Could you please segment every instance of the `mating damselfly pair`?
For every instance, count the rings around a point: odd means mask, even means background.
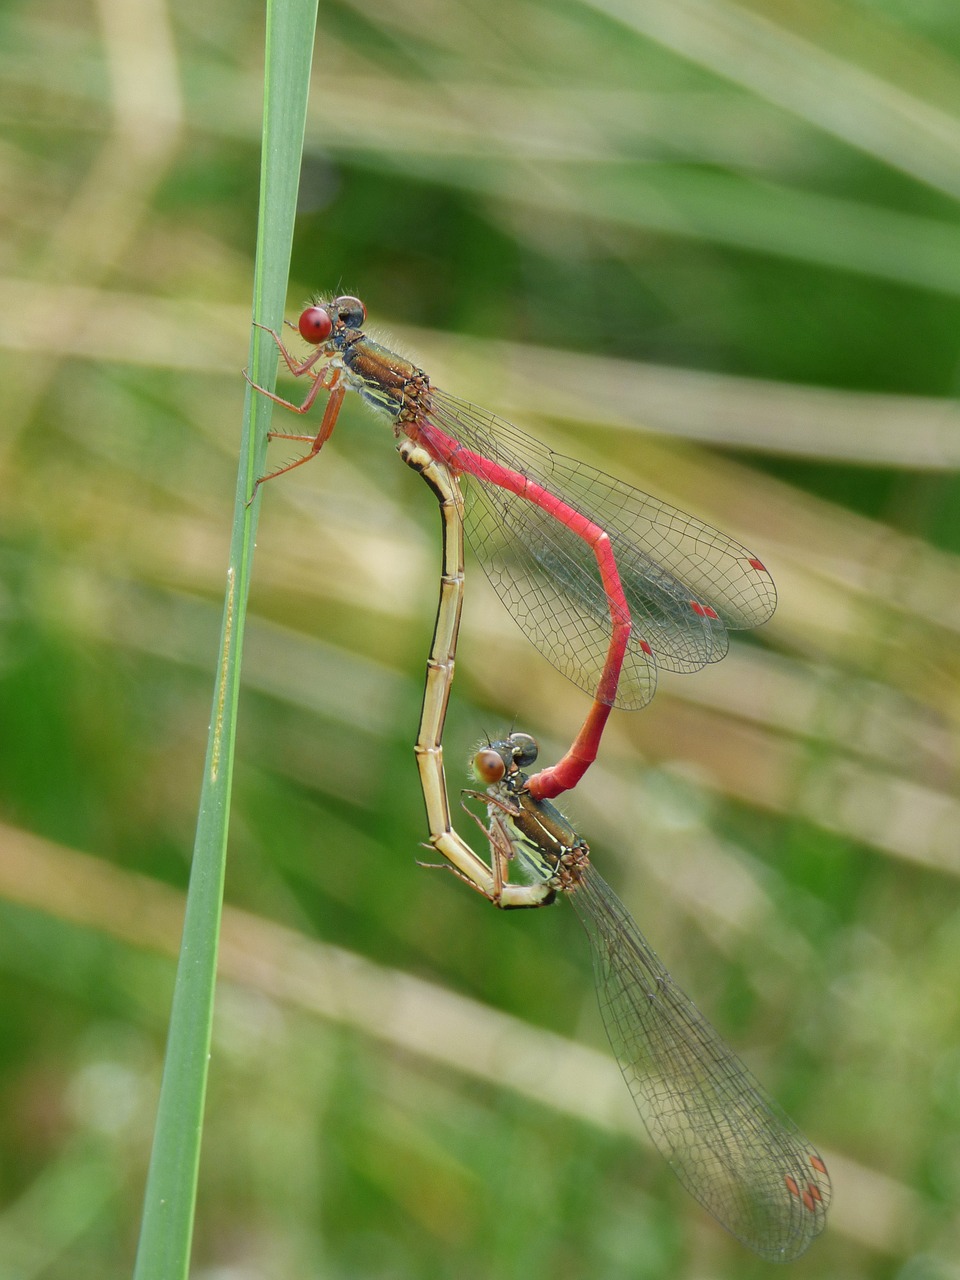
[[[569,898],[590,940],[601,1011],[612,1048],[652,1140],[687,1189],[721,1224],[765,1259],[787,1261],[800,1255],[824,1227],[832,1187],[822,1158],[673,981],[621,902],[592,865],[589,848],[550,801],[580,782],[596,755],[611,707],[642,708],[653,695],[659,670],[691,672],[725,656],[729,629],[758,626],[772,615],[777,600],[773,581],[759,558],[719,531],[582,463],[555,453],[496,416],[435,388],[424,372],[364,334],[365,308],[355,297],[342,296],[305,308],[296,327],[314,352],[297,361],[276,332],[268,329],[289,372],[312,383],[299,406],[256,387],[284,408],[306,414],[322,391],[329,393],[319,429],[311,434],[272,432],[271,437],[308,443],[305,454],[261,479],[273,479],[317,456],[333,430],[346,394],[350,389],[391,422],[401,458],[424,478],[441,504],[443,538],[441,589],[416,748],[431,844],[458,876],[502,909],[541,906]],[[488,859],[478,855],[453,827],[443,765],[442,734],[452,684],[463,594],[464,530],[494,586],[522,629],[557,667],[593,696],[592,708],[572,745],[557,765],[529,774],[538,752],[533,738],[518,732],[487,744],[475,754],[474,771],[487,812]],[[522,884],[509,879],[511,866],[525,874]]]

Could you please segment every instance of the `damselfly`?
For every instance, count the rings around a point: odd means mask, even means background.
[[[618,897],[592,865],[588,846],[553,804],[530,795],[525,771],[536,761],[537,744],[528,734],[514,733],[477,751],[473,764],[489,814],[488,834],[496,885],[505,885],[511,865],[520,868],[532,882],[547,885],[571,902],[590,940],[599,1004],[611,1046],[652,1141],[689,1192],[731,1233],[768,1261],[789,1261],[800,1255],[824,1227],[832,1188],[824,1160],[673,980]]]
[[[653,697],[659,669],[688,673],[722,658],[728,650],[728,629],[756,627],[770,619],[776,604],[775,584],[760,560],[735,541],[706,524],[579,461],[557,454],[499,417],[436,388],[423,371],[363,333],[366,311],[357,297],[343,296],[315,303],[302,312],[296,329],[315,350],[302,361],[292,355],[277,332],[269,330],[289,372],[313,383],[299,406],[261,388],[277,405],[306,414],[322,390],[330,393],[319,428],[312,434],[271,432],[271,438],[298,440],[311,445],[303,456],[263,477],[260,482],[284,474],[315,457],[330,436],[349,389],[391,421],[398,443],[412,442],[468,484],[463,519],[468,539],[496,590],[521,629],[554,665],[593,697],[593,706],[565,757],[527,780],[532,795],[549,799],[576,785],[594,760],[611,707],[640,708]]]

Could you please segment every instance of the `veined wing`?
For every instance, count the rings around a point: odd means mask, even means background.
[[[825,1227],[832,1186],[823,1159],[672,979],[617,896],[590,865],[569,897],[591,941],[599,1003],[611,1046],[653,1142],[690,1193],[731,1233],[760,1255],[772,1261],[788,1261],[799,1256]]]
[[[554,452],[499,417],[434,389],[425,440],[433,423],[453,443],[443,460],[468,477],[465,526],[468,539],[494,586],[522,630],[563,673],[593,695],[611,637],[611,608],[593,547],[553,513],[490,478],[494,468],[478,468],[475,458],[531,481],[605,533],[610,541],[633,628],[615,705],[629,708],[643,706],[655,691],[657,667],[687,673],[723,657],[728,649],[727,629],[757,626],[772,615],[776,602],[775,586],[761,562],[742,546],[710,526],[591,467]]]

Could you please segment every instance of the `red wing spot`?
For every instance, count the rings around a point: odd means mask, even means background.
[[[714,609],[695,600],[691,600],[689,603],[693,611],[698,615],[711,620],[718,620],[719,616]]]
[[[761,572],[766,572],[765,565],[758,559],[754,558],[750,558],[747,563],[754,569]]]
[[[811,1193],[810,1188],[809,1187],[802,1197],[803,1206],[810,1212],[814,1212],[816,1207],[816,1199]]]
[[[643,652],[652,657],[653,655],[653,650],[647,641],[641,639],[639,642],[639,646]]]
[[[800,1194],[798,1185],[793,1177],[788,1174],[785,1178],[785,1182],[790,1194],[799,1199]]]
[[[709,604],[700,604],[699,600],[691,600],[690,607],[694,613],[698,613],[701,618],[708,618],[713,622],[718,622],[719,614],[716,610],[709,607]]]
[[[821,1158],[818,1155],[810,1156],[810,1162],[812,1167],[819,1172],[826,1174],[827,1172],[825,1164]]]
[[[822,1195],[819,1188],[814,1184],[808,1184],[808,1194],[810,1195],[811,1199],[818,1203],[822,1203]]]

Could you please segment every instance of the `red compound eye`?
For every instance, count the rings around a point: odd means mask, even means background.
[[[333,324],[330,316],[326,310],[319,306],[311,306],[301,313],[298,323],[298,329],[302,338],[312,345],[318,345],[327,339],[332,332]]]

